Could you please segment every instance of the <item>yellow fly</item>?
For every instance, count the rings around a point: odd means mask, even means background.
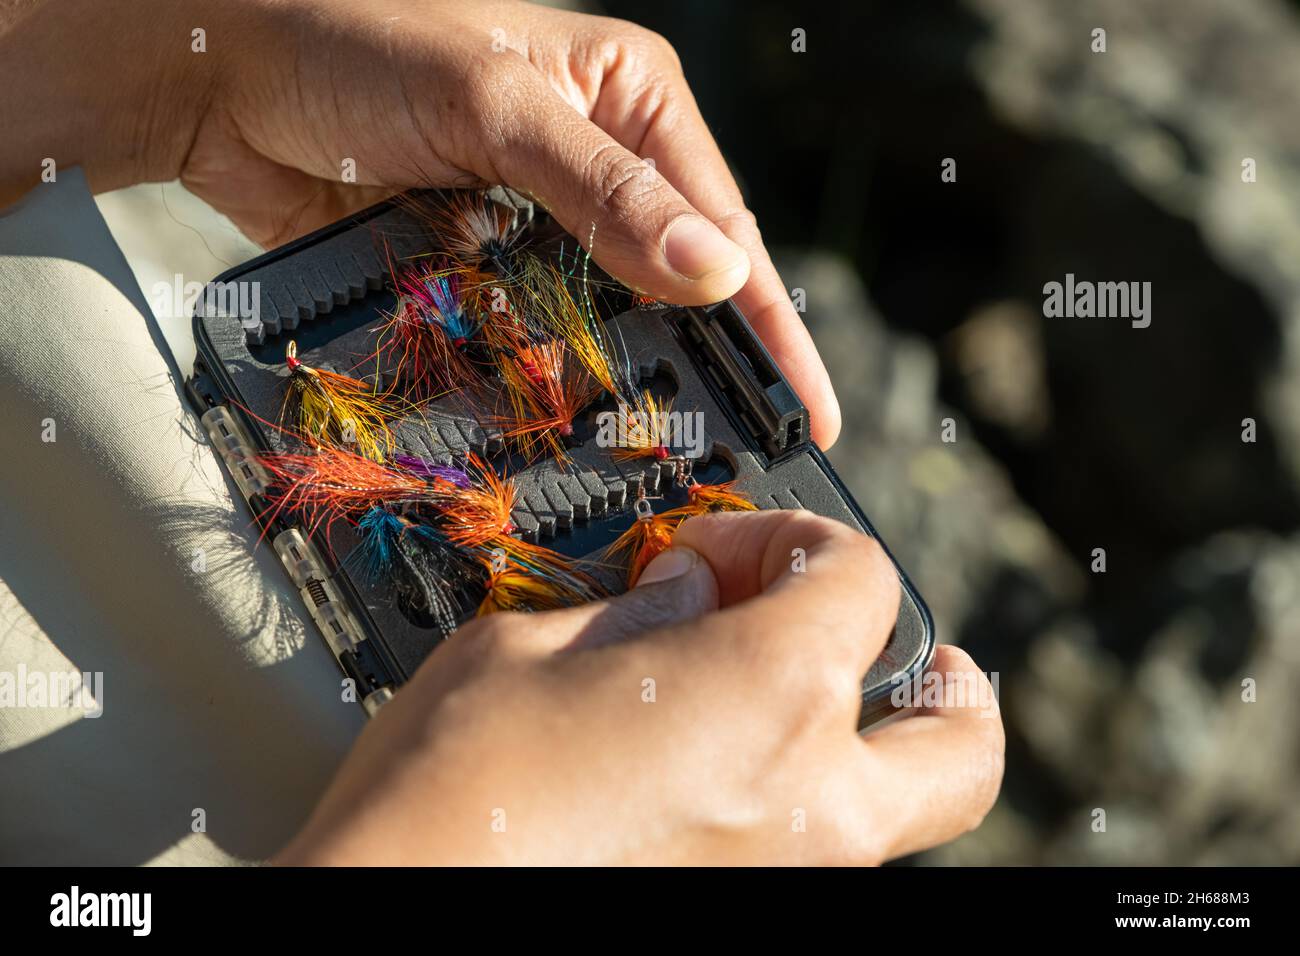
[[[299,360],[296,341],[290,341],[286,353],[286,363],[290,372],[287,392],[281,415],[282,426],[286,418],[299,437],[311,444],[350,447],[360,456],[373,461],[383,461],[394,451],[394,436],[389,423],[395,411],[390,407],[389,396],[381,394],[361,380],[326,370],[309,367]]]

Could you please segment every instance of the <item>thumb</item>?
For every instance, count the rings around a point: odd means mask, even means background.
[[[634,589],[618,597],[565,610],[545,612],[531,616],[530,623],[537,625],[528,639],[529,646],[537,650],[548,651],[588,649],[632,639],[650,630],[680,624],[716,610],[718,606],[718,586],[711,567],[698,553],[690,549],[674,547],[662,553],[647,565]]]
[[[740,290],[749,276],[750,260],[747,252],[698,211],[650,164],[631,153],[558,96],[533,68],[518,64],[512,66],[512,94],[525,98],[524,108],[498,111],[486,149],[499,180],[539,201],[568,232],[590,247],[594,259],[613,276],[634,289],[665,301],[688,305],[707,304],[725,299]]]

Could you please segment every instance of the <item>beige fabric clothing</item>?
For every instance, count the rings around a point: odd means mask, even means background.
[[[359,705],[342,699],[341,675],[268,545],[260,546],[247,509],[226,479],[181,395],[182,382],[149,310],[78,170],[60,170],[58,183],[40,186],[15,207],[0,212],[0,671],[0,863],[225,863],[263,859],[298,828],[365,720]],[[41,707],[3,697],[6,673],[11,696],[20,674],[38,688],[49,674],[68,671],[102,672],[98,718],[77,707]]]

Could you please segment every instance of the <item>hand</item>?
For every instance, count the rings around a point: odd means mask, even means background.
[[[409,186],[503,183],[535,198],[584,243],[595,225],[594,258],[627,284],[666,301],[703,305],[732,295],[809,408],[814,439],[828,448],[839,434],[840,414],[829,378],[765,250],[755,223],[693,99],[674,51],[661,37],[628,23],[515,3],[449,0],[30,0],[0,14],[0,126],[17,132],[18,145],[0,178],[0,206],[36,179],[42,156],[85,165],[96,190],[176,176],[261,244],[276,245]],[[191,30],[206,30],[206,53],[191,52]],[[346,159],[355,161],[356,185],[341,181]]]
[[[859,738],[860,678],[881,649],[897,615],[899,592],[896,572],[877,544],[835,522],[799,511],[692,518],[678,531],[674,548],[650,564],[636,589],[620,598],[567,611],[483,618],[459,630],[369,724],[307,825],[276,862],[291,864],[563,863],[568,864],[872,864],[946,841],[978,825],[996,796],[1002,773],[1003,735],[999,719],[970,706],[937,706]],[[933,667],[964,680],[985,681],[964,652],[944,646]],[[791,570],[793,548],[806,549],[806,571]]]

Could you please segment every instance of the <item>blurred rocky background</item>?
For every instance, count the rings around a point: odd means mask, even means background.
[[[802,4],[749,0],[606,0],[598,9],[652,27],[675,43],[700,104],[745,188],[789,288],[807,291],[807,318],[840,393],[846,429],[831,458],[933,608],[941,640],[964,645],[986,670],[998,672],[1009,743],[1003,796],[980,831],[917,859],[924,863],[1300,863],[1300,113],[1300,6],[1276,0],[987,0]],[[146,289],[178,272],[202,281],[253,249],[173,183],[110,194],[101,203]],[[1069,273],[1088,280],[1152,282],[1152,325],[1141,330],[1120,319],[1043,318],[1043,285]],[[185,320],[161,316],[183,368],[193,356]],[[956,159],[956,183],[940,181],[943,159]],[[956,442],[941,441],[943,419],[956,421]],[[792,30],[806,31],[806,52],[792,52]],[[1105,548],[1106,572],[1092,571],[1095,548]],[[1244,159],[1254,159],[1256,182],[1242,182]],[[1256,441],[1243,442],[1243,419],[1255,420]],[[1106,52],[1093,52],[1096,28],[1106,30]]]

